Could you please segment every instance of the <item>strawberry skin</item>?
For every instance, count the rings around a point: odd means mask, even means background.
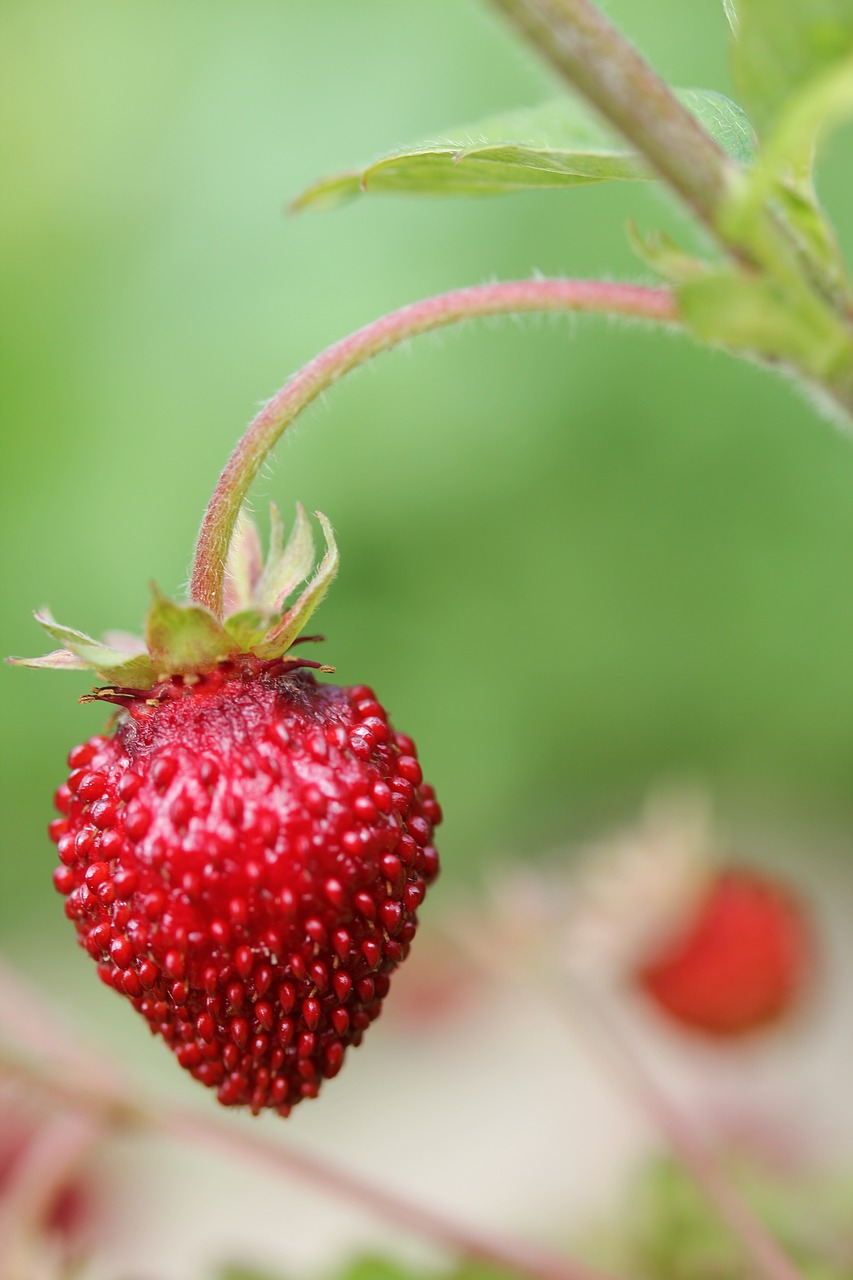
[[[390,976],[407,954],[417,927],[417,910],[439,867],[432,832],[442,816],[432,788],[423,784],[413,742],[394,731],[371,689],[320,683],[290,662],[239,655],[206,674],[168,677],[147,691],[112,690],[124,709],[113,732],[75,748],[69,756],[70,776],[55,797],[60,816],[50,827],[61,859],[53,878],[82,944],[95,960],[102,980],[132,1003],[195,1079],[216,1090],[221,1103],[286,1113],[339,1072],[348,1046],[358,1045],[389,989]]]
[[[790,1011],[812,972],[814,946],[810,919],[796,896],[776,879],[744,868],[732,867],[718,873],[710,883],[684,928],[641,966],[636,976],[639,986],[677,1023],[717,1038],[736,1037],[777,1021]]]

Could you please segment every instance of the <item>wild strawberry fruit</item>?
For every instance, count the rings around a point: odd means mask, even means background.
[[[641,991],[659,1011],[686,1030],[724,1039],[746,1034],[780,1020],[793,1009],[814,975],[816,949],[811,918],[799,895],[776,875],[717,860],[713,852],[716,843],[705,806],[695,796],[653,804],[643,822],[597,850],[574,879],[564,917],[565,958],[572,968],[600,975],[608,970],[611,980]]]
[[[59,816],[50,827],[61,861],[53,876],[67,913],[105,984],[129,1000],[195,1079],[216,1090],[222,1104],[274,1109],[284,1115],[339,1072],[346,1052],[379,1014],[394,970],[408,954],[427,887],[439,871],[432,830],[442,817],[432,788],[424,784],[413,741],[395,731],[371,689],[318,682],[310,669],[333,670],[292,655],[299,635],[338,568],[331,526],[318,512],[328,545],[322,563],[292,607],[285,602],[314,564],[310,524],[301,508],[286,548],[276,510],[269,557],[263,565],[256,528],[243,516],[229,554],[225,619],[196,604],[175,604],[156,593],[147,621],[145,644],[99,643],[40,614],[37,619],[65,647],[25,665],[94,669],[110,683],[90,696],[121,707],[112,729],[71,751],[69,780],[55,794]]]
[[[733,865],[718,871],[677,932],[648,957],[635,974],[638,984],[658,1006],[681,1025],[718,1037],[735,1037],[775,1022],[791,1010],[812,969],[813,943],[810,920],[798,898],[776,878]]]

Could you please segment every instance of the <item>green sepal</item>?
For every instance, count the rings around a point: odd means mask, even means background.
[[[259,658],[268,659],[278,657],[287,651],[301,632],[325,596],[339,568],[339,555],[331,524],[322,513],[316,512],[317,518],[321,524],[326,542],[326,551],[314,575],[294,605],[283,613],[277,625],[273,626],[262,643],[254,646],[254,652]]]
[[[254,600],[258,608],[273,613],[280,613],[287,598],[308,576],[314,564],[315,550],[313,535],[309,519],[301,503],[297,503],[295,521],[286,545],[283,546],[283,524],[277,508],[271,503],[271,531],[269,555],[257,585]]]
[[[316,513],[325,535],[326,550],[321,563],[293,605],[287,608],[286,598],[310,576],[314,557],[314,541],[310,522],[303,508],[297,504],[296,518],[286,545],[280,513],[272,506],[270,552],[264,565],[257,528],[244,511],[228,557],[230,602],[243,601],[222,621],[196,602],[178,603],[166,597],[153,585],[153,600],[146,618],[144,639],[121,632],[109,632],[103,642],[75,629],[58,624],[47,609],[35,614],[36,620],[61,647],[41,657],[7,659],[11,664],[39,669],[91,670],[115,688],[144,692],[168,676],[200,674],[242,654],[252,654],[264,660],[280,658],[297,639],[324,596],[337,572],[339,559],[331,526],[324,514]]]
[[[51,637],[62,645],[62,649],[41,658],[16,660],[16,665],[28,665],[54,669],[75,670],[91,670],[109,681],[131,687],[148,688],[154,681],[155,675],[149,656],[144,653],[130,653],[125,649],[102,643],[82,632],[57,623],[47,608],[34,613],[36,620]],[[78,661],[73,665],[65,653],[72,656]]]
[[[60,649],[39,657],[28,658],[14,657],[9,657],[5,660],[11,665],[22,667],[38,669],[73,670],[91,670],[90,665],[71,651],[66,649]]]
[[[211,612],[196,603],[177,603],[160,594],[154,586],[154,599],[146,618],[145,639],[154,667],[158,674],[194,673],[210,669],[238,653],[241,647]]]
[[[263,557],[260,536],[256,525],[244,506],[240,511],[235,529],[227,553],[225,571],[224,602],[225,613],[230,614],[251,606],[255,598],[255,589],[263,568]]]
[[[237,644],[241,652],[248,652],[265,637],[276,618],[255,608],[248,608],[230,615],[224,620],[224,627]]]

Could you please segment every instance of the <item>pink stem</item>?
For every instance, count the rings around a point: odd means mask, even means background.
[[[703,1137],[672,1103],[607,1007],[607,991],[590,988],[589,983],[575,974],[566,982],[556,982],[551,964],[545,969],[538,967],[533,975],[540,997],[564,1022],[570,1019],[570,1030],[585,1029],[588,1041],[638,1101],[703,1195],[743,1248],[750,1261],[757,1280],[806,1280],[738,1192]],[[500,950],[476,937],[451,928],[446,937],[486,975],[517,986],[522,981],[527,991],[531,975]]]
[[[579,978],[570,983],[570,1000],[620,1075],[714,1210],[739,1241],[752,1266],[753,1274],[761,1280],[805,1280],[803,1274],[793,1263],[738,1191],[706,1140],[671,1101],[615,1017],[607,1009],[606,997],[600,992],[591,990]]]
[[[97,1120],[105,1129],[155,1130],[182,1140],[202,1141],[240,1158],[263,1164],[281,1174],[312,1183],[321,1190],[362,1205],[368,1212],[459,1254],[535,1280],[611,1280],[604,1273],[549,1250],[497,1233],[471,1228],[388,1189],[374,1185],[357,1173],[290,1146],[285,1146],[189,1110],[172,1108],[156,1098],[149,1098],[93,1048],[83,1045],[69,1028],[60,1023],[44,997],[0,961],[0,1027],[7,1039],[23,1045],[33,1058],[25,1063],[0,1047],[0,1076],[45,1093],[72,1111]]]
[[[31,1140],[10,1174],[0,1202],[0,1274],[7,1280],[22,1280],[29,1274],[28,1251],[44,1228],[59,1197],[70,1184],[101,1137],[102,1127],[97,1118],[75,1112],[54,1117]]]
[[[372,322],[325,350],[290,378],[250,424],[223,471],[204,516],[196,546],[190,592],[193,600],[221,616],[225,561],[239,509],[269,453],[288,426],[322,392],[359,365],[417,335],[477,317],[535,312],[585,312],[645,320],[669,325],[678,323],[677,303],[669,290],[599,281],[546,279],[471,286],[413,303]]]

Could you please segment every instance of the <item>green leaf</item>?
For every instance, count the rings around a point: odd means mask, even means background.
[[[212,613],[196,604],[180,604],[160,595],[155,588],[154,599],[146,619],[146,642],[153,662],[158,674],[202,671],[239,652],[239,645]]]
[[[766,175],[771,179],[779,177],[801,182],[810,176],[814,150],[821,137],[850,118],[853,113],[853,47],[851,54],[815,77],[786,103],[768,137],[761,165],[757,173]]]
[[[488,195],[541,187],[569,187],[610,180],[638,180],[653,177],[642,160],[587,107],[575,98],[566,96],[550,103],[496,117],[452,131],[448,139],[403,149],[366,167],[322,179],[303,192],[292,205],[293,209],[334,207],[365,192],[401,192],[452,195]],[[740,161],[749,164],[755,153],[754,131],[741,109],[722,95],[710,90],[678,90],[679,97],[724,149]]]
[[[271,504],[271,529],[270,552],[256,591],[256,603],[259,608],[274,612],[281,610],[287,598],[308,576],[313,568],[315,552],[313,535],[309,519],[302,505],[297,502],[295,521],[286,546],[282,551],[283,527],[280,515],[276,507]]]
[[[830,313],[817,305],[808,308],[799,297],[794,302],[784,287],[768,277],[744,274],[732,269],[724,269],[706,277],[685,284],[678,289],[679,314],[692,332],[703,341],[784,364],[819,380],[828,379],[853,362],[850,340],[845,330]]]
[[[284,612],[278,624],[268,632],[265,640],[254,648],[255,653],[262,659],[274,658],[282,655],[292,645],[324,598],[338,570],[339,564],[339,554],[330,522],[322,513],[316,512],[317,517],[323,530],[326,542],[326,551],[314,575],[291,609]]]
[[[710,90],[680,89],[675,91],[677,97],[725,152],[733,159],[745,166],[753,164],[757,157],[757,140],[754,128],[747,114],[740,106],[724,95]]]
[[[739,36],[733,50],[733,71],[741,96],[763,135],[767,135],[788,104],[813,81],[853,54],[853,0],[738,0]]]

